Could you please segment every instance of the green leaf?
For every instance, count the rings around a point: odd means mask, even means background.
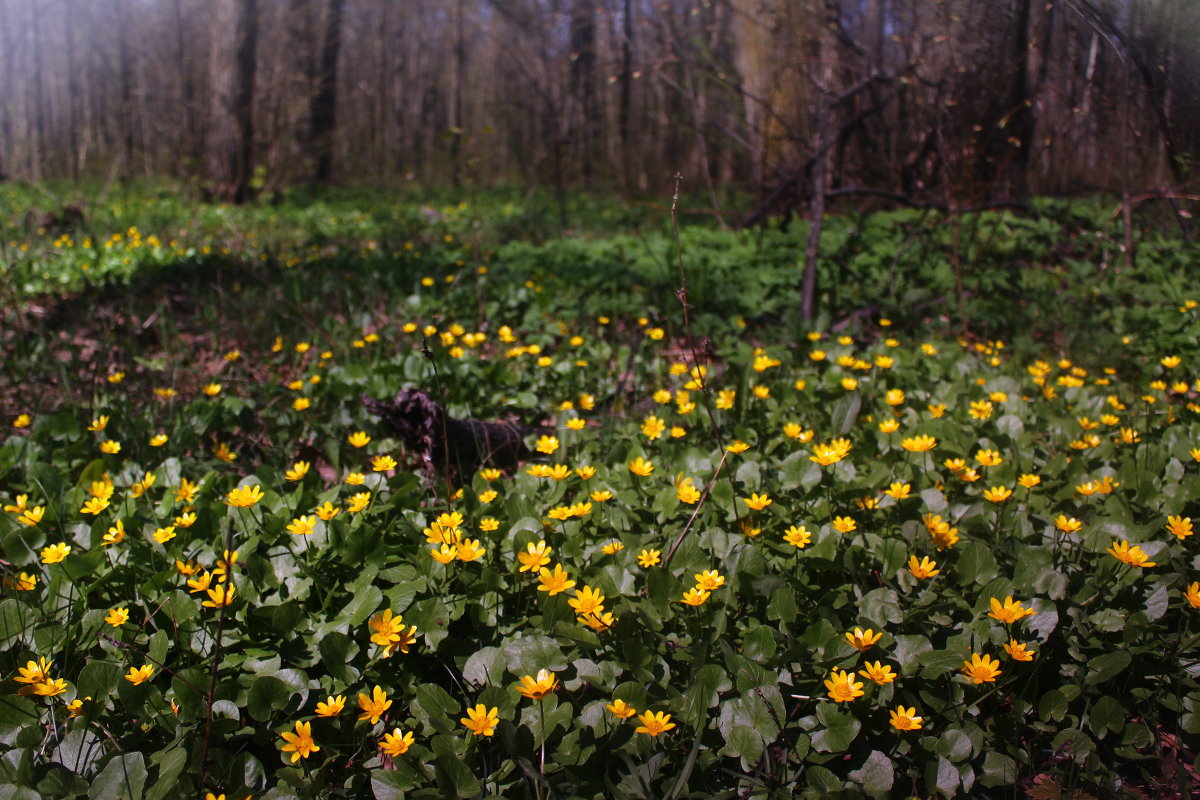
[[[506,661],[503,651],[496,647],[486,647],[470,655],[462,669],[463,678],[477,688],[481,688],[488,685],[499,686],[503,685]]]
[[[972,752],[972,743],[969,736],[960,728],[950,727],[939,738],[936,748],[937,753],[946,757],[953,762],[958,762],[968,758]]]
[[[147,777],[147,773],[142,752],[134,752],[116,755],[109,760],[102,772],[93,780],[88,800],[143,800],[143,791]]]
[[[480,783],[468,766],[462,759],[446,755],[441,755],[434,760],[435,776],[441,796],[445,798],[460,797],[472,797],[480,792]]]
[[[1070,702],[1059,688],[1054,688],[1044,693],[1039,704],[1038,711],[1040,719],[1049,722],[1061,722],[1065,715]]]
[[[1094,733],[1102,740],[1108,731],[1119,734],[1124,730],[1126,715],[1126,709],[1117,699],[1111,696],[1104,696],[1093,705],[1088,714],[1088,723]]]
[[[281,680],[273,675],[263,675],[255,678],[249,689],[247,701],[247,709],[251,717],[257,721],[264,722],[269,721],[274,713],[284,711],[289,704],[292,694],[290,687]]]
[[[1096,685],[1108,680],[1120,673],[1131,663],[1132,657],[1127,651],[1121,649],[1095,657],[1089,663],[1090,668],[1085,680],[1086,685]]]
[[[887,796],[893,787],[895,775],[894,764],[888,756],[877,750],[873,750],[858,770],[851,771],[848,776],[853,781],[862,785],[864,791],[871,796]]]
[[[167,751],[161,751],[150,758],[151,762],[159,767],[157,776],[146,794],[145,800],[165,800],[180,795],[176,790],[179,777],[187,763],[187,753],[184,747],[175,747]]]
[[[959,770],[944,756],[938,756],[937,760],[928,762],[926,766],[925,775],[926,784],[935,788],[938,793],[947,798],[953,797],[957,792],[960,782]]]
[[[861,729],[861,724],[851,713],[838,711],[833,703],[824,703],[818,706],[816,717],[825,727],[814,732],[811,736],[812,745],[815,750],[826,753],[837,753],[845,751],[857,736]]]
[[[544,635],[536,634],[513,638],[502,646],[501,650],[509,671],[516,676],[533,675],[543,668],[555,671],[565,669],[568,663],[558,643],[553,639]]]
[[[946,650],[933,650],[919,654],[917,661],[922,665],[921,677],[928,678],[940,677],[949,672],[960,669],[963,665],[964,659],[960,653]]]
[[[1010,786],[1018,780],[1018,771],[1016,762],[1011,758],[1000,753],[992,751],[986,754],[983,764],[983,775],[980,781],[986,787]]]

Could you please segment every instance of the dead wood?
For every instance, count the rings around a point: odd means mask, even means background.
[[[364,395],[360,399],[367,410],[387,422],[398,434],[407,452],[425,471],[439,475],[457,485],[468,479],[482,466],[490,465],[511,473],[517,469],[520,461],[530,455],[523,438],[539,429],[503,421],[486,421],[475,419],[457,419],[448,415],[426,392],[418,389],[404,389],[391,401],[377,400]]]

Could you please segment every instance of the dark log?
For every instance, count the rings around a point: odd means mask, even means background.
[[[424,391],[417,389],[404,389],[391,401],[382,401],[363,395],[360,399],[366,409],[386,422],[398,433],[407,452],[428,472],[433,473],[457,485],[470,478],[481,466],[490,465],[511,473],[517,469],[521,460],[531,455],[524,442],[526,436],[537,433],[539,429],[503,421],[485,421],[474,419],[457,419],[450,416]]]

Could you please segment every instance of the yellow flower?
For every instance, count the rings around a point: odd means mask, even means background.
[[[291,469],[286,470],[284,476],[287,481],[294,482],[300,481],[306,476],[310,469],[311,465],[309,462],[301,460],[294,463]]]
[[[897,500],[907,499],[911,493],[911,485],[903,482],[893,482],[885,492],[885,494],[892,497]]]
[[[648,568],[657,565],[660,561],[661,551],[654,549],[643,549],[637,558],[639,565],[645,568]]]
[[[677,496],[681,503],[694,504],[700,500],[702,494],[694,485],[693,478],[680,476],[675,483],[677,492]]]
[[[281,735],[285,743],[280,750],[285,753],[292,752],[291,763],[294,763],[300,759],[309,757],[312,753],[319,751],[320,747],[316,745],[311,734],[311,722],[295,722],[295,733],[286,730]]]
[[[737,390],[729,389],[719,390],[715,403],[716,408],[720,410],[727,410],[732,409],[736,399]]]
[[[910,572],[918,579],[926,579],[939,574],[940,570],[936,569],[937,564],[926,556],[919,560],[916,555],[911,555],[907,565]]]
[[[589,465],[581,465],[575,469],[575,473],[584,481],[590,480],[596,473],[596,468]]]
[[[725,448],[730,452],[736,454],[744,452],[749,448],[749,444],[740,440],[735,440]]]
[[[1055,527],[1059,530],[1065,533],[1075,533],[1082,529],[1083,523],[1079,520],[1073,517],[1068,517],[1061,513],[1055,520]]]
[[[1165,528],[1167,531],[1181,541],[1187,537],[1193,535],[1193,523],[1189,517],[1177,516],[1169,516]]]
[[[1012,490],[1006,487],[1000,486],[994,486],[982,492],[984,499],[996,503],[1000,503],[1010,498],[1012,494]]]
[[[1027,489],[1030,489],[1040,484],[1041,480],[1040,476],[1033,474],[1026,473],[1021,475],[1018,479],[1018,484]]]
[[[324,717],[331,717],[339,715],[343,711],[346,701],[346,697],[342,695],[337,696],[328,696],[326,701],[318,702],[314,712],[319,716]]]
[[[13,587],[18,591],[31,591],[36,587],[38,576],[29,574],[21,570],[15,580],[6,580],[4,585]]]
[[[889,723],[894,729],[903,731],[914,730],[918,730],[922,728],[923,717],[917,716],[915,707],[906,708],[900,704],[896,709],[889,711],[890,718]]]
[[[18,522],[23,525],[31,527],[37,525],[41,520],[44,514],[45,509],[41,506],[32,506],[21,510],[18,518]],[[49,564],[54,562],[45,562]]]
[[[120,442],[113,440],[108,440],[101,442],[99,448],[102,453],[109,454],[116,454],[120,452],[121,448]]]
[[[994,450],[986,449],[982,449],[976,452],[975,457],[976,462],[983,466],[996,466],[1002,463],[1003,459],[1000,453]]]
[[[641,431],[644,436],[651,440],[655,440],[661,437],[666,429],[666,423],[655,415],[651,415],[645,418],[641,426]]]
[[[13,421],[12,426],[19,429],[29,427],[33,421],[29,414],[21,413]]]
[[[187,504],[193,503],[199,491],[199,486],[185,478],[181,478],[180,485],[176,488],[175,495],[176,502],[181,502]]]
[[[708,600],[711,595],[711,591],[701,589],[698,587],[692,587],[684,594],[679,602],[695,607],[702,605]]]
[[[987,682],[994,682],[1002,672],[999,668],[999,662],[987,655],[982,656],[973,652],[969,661],[965,661],[961,670],[974,684],[981,684]]]
[[[87,429],[92,432],[101,432],[105,430],[110,420],[109,416],[105,415],[100,415],[92,420]]]
[[[292,406],[295,411],[303,411],[307,409],[311,406],[311,402],[309,398],[305,397],[298,397],[293,401]]]
[[[353,447],[358,448],[364,447],[371,441],[371,437],[364,431],[357,431],[350,434],[347,438],[348,443]]]
[[[305,535],[309,535],[314,532],[317,520],[315,516],[302,516],[295,518],[287,525],[286,529],[292,534],[301,536]]]
[[[253,485],[238,487],[227,493],[225,502],[232,507],[241,508],[247,508],[251,507],[260,501],[264,496],[262,489],[257,483]]]
[[[106,376],[106,380],[113,385],[121,383],[125,377],[125,373],[121,371],[114,371]]]
[[[578,620],[593,630],[600,631],[607,630],[617,621],[610,612],[598,612],[593,614],[581,615]]]
[[[535,700],[540,700],[556,690],[559,684],[558,680],[548,669],[540,669],[536,676],[525,675],[520,678],[520,685],[516,688],[520,694],[528,699]]]
[[[1034,659],[1035,651],[1029,650],[1026,645],[1019,643],[1014,638],[1003,646],[1010,657],[1017,661],[1030,661]]]
[[[83,513],[95,515],[99,514],[110,505],[110,501],[105,498],[92,497],[87,500],[84,506],[79,512]]]
[[[1116,543],[1111,547],[1106,550],[1114,556],[1114,557],[1123,562],[1132,566],[1140,568],[1146,568],[1155,566],[1156,562],[1148,561],[1148,556],[1138,545],[1130,546],[1128,541],[1123,540]]]
[[[846,377],[841,380],[841,385],[845,391],[854,391],[858,386],[858,380],[852,377]]]
[[[519,551],[517,557],[522,565],[518,571],[523,572],[537,572],[550,562],[549,555],[553,550],[543,540],[536,544],[532,543],[527,544],[525,551]]]
[[[190,593],[206,592],[210,586],[213,576],[209,571],[205,571],[199,577],[189,579],[187,583]]]
[[[128,608],[122,607],[109,610],[105,618],[106,623],[114,627],[119,627],[127,622],[129,618],[129,613]]]
[[[884,665],[877,660],[876,662],[864,664],[864,669],[859,671],[859,675],[881,685],[894,682],[897,677],[890,665]]]
[[[567,602],[580,615],[596,614],[602,612],[605,596],[595,589],[586,585],[582,589],[575,590],[575,598]]]
[[[835,464],[845,458],[852,448],[850,442],[842,437],[825,444],[817,444],[813,446],[813,454],[809,459],[823,466]]]
[[[612,703],[606,705],[606,708],[615,716],[620,719],[626,719],[636,714],[636,709],[621,699],[614,699]]]
[[[479,540],[463,539],[457,546],[456,559],[467,562],[478,560],[487,552]]]
[[[39,696],[53,697],[63,693],[68,690],[68,683],[63,679],[54,679],[48,678],[48,679],[33,686],[32,694]]]
[[[407,752],[415,740],[413,732],[402,732],[398,726],[390,733],[385,733],[384,738],[379,743],[382,751],[390,757],[395,758]]]
[[[833,669],[831,678],[824,681],[829,697],[836,702],[850,702],[864,695],[863,683],[854,680],[854,675],[843,670]]]
[[[485,517],[480,520],[479,526],[481,531],[490,532],[497,530],[500,524],[499,520],[489,517]]]
[[[1167,356],[1160,359],[1160,363],[1168,369],[1172,369],[1178,366],[1181,362],[1181,357],[1174,355]]]
[[[561,564],[556,564],[552,570],[543,568],[539,572],[539,592],[547,592],[549,596],[554,596],[567,590],[575,585],[575,581],[569,579],[569,575],[563,568]]]
[[[376,685],[371,695],[360,693],[358,697],[358,704],[363,713],[359,715],[358,720],[369,720],[372,725],[376,724],[392,704],[386,693],[380,686]]]
[[[671,722],[671,716],[663,712],[654,712],[646,711],[637,717],[642,724],[634,730],[637,733],[644,733],[654,737],[677,726]]]
[[[202,390],[204,394],[210,397],[214,397],[220,393],[223,388],[221,384],[213,382],[204,386]]]
[[[232,585],[220,585],[207,589],[208,599],[203,601],[201,606],[212,608],[224,608],[231,604],[234,599],[236,588]]]
[[[723,586],[725,582],[725,578],[716,570],[709,570],[693,575],[696,582],[696,587],[704,591],[713,591]]]
[[[458,554],[458,550],[457,545],[441,544],[440,547],[434,548],[430,551],[432,557],[440,563],[447,564],[456,559]]]
[[[315,510],[316,515],[323,521],[329,521],[339,513],[341,510],[333,506],[331,502],[327,501]]]
[[[176,537],[175,526],[169,526],[164,528],[158,528],[153,535],[153,537],[157,543],[163,544]]]
[[[970,416],[975,419],[981,421],[985,421],[990,418],[994,408],[993,404],[986,400],[979,400],[970,402],[969,412]]]
[[[932,403],[927,406],[932,418],[941,418],[944,414],[947,408],[945,404]]]
[[[1037,613],[1034,609],[1024,607],[1021,601],[1014,601],[1012,596],[1007,596],[1003,602],[994,597],[990,599],[990,610],[987,616],[1007,624],[1014,623],[1025,617]]]
[[[899,421],[893,418],[882,420],[878,427],[881,432],[887,434],[895,433],[899,428]]]
[[[478,704],[473,708],[466,709],[467,717],[459,719],[461,723],[475,735],[492,736],[498,723],[498,708],[494,707],[489,709],[483,704]]]
[[[654,465],[640,456],[634,460],[627,463],[630,471],[639,476],[649,476],[654,470]]]
[[[605,490],[593,490],[588,497],[594,502],[606,502],[612,499],[613,495],[611,491]]]
[[[53,661],[47,661],[43,656],[37,661],[28,661],[25,667],[18,667],[18,676],[13,678],[14,682],[27,684],[31,686],[42,682],[50,678],[49,674]],[[21,693],[30,693],[23,689]]]
[[[853,632],[848,632],[844,635],[847,642],[853,647],[861,652],[865,652],[877,643],[882,636],[882,632],[877,633],[868,627],[865,631],[857,626]]]
[[[852,518],[847,516],[836,516],[832,523],[833,527],[839,532],[845,534],[853,531],[857,529],[856,521]]]
[[[398,462],[388,454],[384,454],[374,456],[371,461],[373,471],[378,472],[386,472],[395,469]]]
[[[752,493],[751,497],[747,498],[743,498],[743,502],[752,510],[758,511],[763,509],[773,502],[767,494],[762,494]]]
[[[886,403],[891,406],[898,406],[903,404],[905,400],[905,394],[902,389],[897,388],[893,388],[886,391],[884,399]]]
[[[58,543],[43,548],[41,552],[41,557],[42,563],[49,564],[58,563],[64,560],[71,551],[72,547],[63,543]]]
[[[361,492],[353,495],[350,499],[347,505],[347,509],[348,513],[358,513],[365,509],[371,502],[371,492]]]
[[[794,525],[789,527],[785,533],[784,539],[789,544],[799,549],[802,549],[811,543],[812,535],[803,525],[797,526]]]
[[[135,685],[140,685],[149,679],[152,675],[154,671],[154,666],[148,664],[136,668],[130,667],[128,674],[124,676],[124,679]]]
[[[1200,582],[1192,582],[1187,588],[1184,594],[1189,604],[1193,608],[1200,608]]]

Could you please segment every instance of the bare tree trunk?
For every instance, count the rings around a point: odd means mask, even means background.
[[[214,198],[221,201],[239,203],[249,198],[252,173],[253,138],[253,108],[257,30],[257,0],[219,0],[216,4],[215,26],[210,64],[213,99],[211,113],[209,151],[209,174]]]
[[[569,22],[571,53],[570,84],[572,93],[579,108],[580,133],[578,142],[584,184],[590,187],[594,174],[595,147],[596,133],[599,125],[595,92],[595,73],[597,40],[596,23],[596,11],[593,0],[573,0]]]
[[[454,58],[455,62],[453,92],[453,106],[451,123],[449,132],[451,136],[450,147],[452,182],[455,187],[460,186],[462,179],[462,146],[464,134],[464,105],[463,100],[467,62],[467,56],[465,38],[465,17],[464,0],[457,0],[455,8]]]
[[[337,105],[338,55],[339,57],[344,0],[330,0],[327,13],[320,61],[318,87],[311,104],[311,129],[315,155],[314,182],[325,184],[331,181],[333,173],[333,136],[336,125]]]
[[[202,138],[197,117],[195,88],[189,68],[185,39],[185,24],[181,0],[174,0],[173,5],[175,35],[175,60],[179,75],[183,106],[183,116],[185,128],[181,137],[181,152],[185,155],[184,162],[185,173],[190,175],[195,173],[199,166],[202,154]]]
[[[623,184],[627,192],[632,190],[635,180],[633,173],[633,149],[631,125],[633,66],[633,41],[634,33],[632,0],[623,0],[622,21],[620,88],[619,107],[619,135],[621,146],[621,163]]]

